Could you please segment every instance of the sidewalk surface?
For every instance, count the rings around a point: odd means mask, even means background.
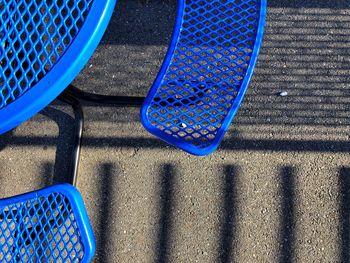
[[[346,0],[269,0],[264,41],[257,66],[247,95],[219,150],[207,157],[192,156],[170,146],[147,133],[140,124],[138,108],[97,107],[91,104],[84,104],[86,121],[80,167],[78,186],[84,198],[97,240],[97,251],[94,262],[221,262],[350,262],[350,2]],[[118,3],[110,25],[98,50],[73,84],[85,90],[108,94],[145,96],[161,64],[169,42],[176,10],[176,2],[125,0]],[[0,197],[10,196],[66,180],[73,121],[71,109],[56,101],[38,115],[11,132],[0,138]],[[285,90],[288,96],[278,96]]]

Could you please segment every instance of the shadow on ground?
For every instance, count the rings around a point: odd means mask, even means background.
[[[268,5],[268,16],[264,43],[250,90],[233,126],[253,127],[253,134],[265,135],[272,132],[282,136],[278,138],[267,138],[249,139],[233,134],[225,138],[220,149],[230,151],[298,152],[349,153],[350,149],[349,137],[340,139],[295,139],[292,133],[318,134],[318,128],[330,129],[329,133],[338,133],[333,128],[348,129],[350,125],[348,114],[350,110],[350,67],[349,14],[349,10],[340,11],[350,7],[348,1],[287,1],[269,0]],[[124,46],[141,46],[140,53],[150,46],[163,46],[155,51],[160,58],[165,53],[164,47],[169,42],[177,4],[170,2],[151,1],[146,4],[135,1],[125,1],[118,3],[115,14],[102,42],[102,46],[121,46],[116,51],[122,53]],[[18,136],[14,131],[0,137],[0,152],[14,146],[21,147],[57,146],[55,163],[46,162],[42,164],[43,185],[67,181],[67,156],[71,150],[70,144],[73,119],[67,114],[56,109],[56,103],[41,113],[59,125],[59,133],[57,137]],[[138,83],[152,83],[154,75],[143,74],[143,66],[148,67],[147,57],[129,55],[130,62],[125,62],[125,56],[114,54],[114,64],[123,65],[116,69],[108,64],[96,69],[86,70],[77,82],[90,89],[97,87],[101,88],[101,92],[111,93],[110,89],[117,81],[122,91],[141,86],[141,91],[135,90],[142,95],[147,92],[147,87]],[[158,168],[161,181],[159,203],[158,235],[155,250],[155,262],[169,262],[173,224],[172,208],[174,200],[174,186],[177,175],[177,168],[170,162]],[[294,257],[295,241],[295,168],[288,166],[280,168],[281,199],[280,236],[279,262],[292,262]],[[236,217],[235,212],[237,189],[237,167],[233,165],[226,165],[223,187],[222,213],[218,262],[229,263],[234,253]],[[107,263],[110,238],[108,225],[111,215],[109,200],[113,196],[115,175],[112,171],[116,169],[112,163],[103,163],[101,167],[101,183],[98,187],[101,198],[100,224],[97,228],[97,261]],[[166,144],[157,139],[139,136],[119,137],[108,136],[101,138],[88,135],[83,140],[83,147],[97,149],[101,147],[126,148],[165,149]],[[345,262],[350,259],[350,238],[349,234],[350,208],[350,168],[342,167],[339,171],[341,218],[341,242],[340,261]],[[102,115],[89,104],[89,121],[117,123],[125,122],[119,115]],[[116,71],[116,79],[110,86],[107,79],[97,79],[93,76],[104,76],[105,71]],[[128,122],[138,122],[138,113],[130,112]],[[290,129],[298,126],[315,128],[304,131]],[[157,71],[161,61],[157,61],[149,67]],[[283,97],[276,95],[282,90],[288,92],[289,96]],[[104,65],[104,61],[96,57],[94,63]],[[112,107],[107,107],[111,112],[118,111]],[[287,8],[282,11],[278,8]]]

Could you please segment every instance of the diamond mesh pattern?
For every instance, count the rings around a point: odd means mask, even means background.
[[[0,109],[9,104],[15,100],[35,85],[39,81],[52,69],[73,41],[83,24],[90,10],[93,0],[4,0],[0,2]]]
[[[60,193],[51,193],[27,200],[0,207],[0,262],[58,262],[62,263],[71,262],[80,262],[84,255],[84,249],[77,223],[69,199]]]
[[[151,88],[157,90],[151,101],[146,107],[147,123],[155,128],[158,136],[172,137],[180,142],[184,142],[200,149],[208,147],[216,137],[236,98],[246,74],[253,53],[259,22],[261,1],[257,0],[185,0],[182,24],[173,55],[167,69],[158,86]]]

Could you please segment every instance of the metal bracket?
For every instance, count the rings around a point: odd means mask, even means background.
[[[91,93],[85,92],[70,84],[65,91],[57,98],[67,104],[72,106],[74,114],[75,122],[74,136],[73,140],[71,158],[70,174],[69,178],[71,179],[70,183],[75,186],[77,185],[78,176],[78,172],[80,157],[81,144],[83,135],[84,121],[84,116],[82,107],[80,101],[86,101],[92,103],[101,104],[105,104],[123,107],[140,107],[144,101],[145,97],[122,96],[114,96],[98,94]]]

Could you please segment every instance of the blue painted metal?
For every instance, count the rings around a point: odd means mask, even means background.
[[[141,120],[148,131],[166,141],[190,153],[198,155],[206,155],[214,151],[220,143],[243,99],[253,72],[262,40],[266,9],[266,0],[180,0],[178,10],[176,23],[169,49],[160,71],[141,109]]]
[[[82,199],[78,191],[72,186],[68,184],[63,184],[50,187],[37,191],[6,199],[0,200],[0,262],[89,262],[91,261],[95,250],[95,243],[92,231]]]
[[[14,0],[0,1],[0,134],[12,129],[38,112],[59,95],[72,81],[87,62],[100,41],[109,21],[115,5],[116,0],[78,0],[74,1]]]

